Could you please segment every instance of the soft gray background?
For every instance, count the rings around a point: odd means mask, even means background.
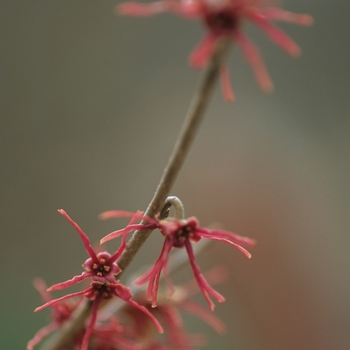
[[[35,332],[47,322],[48,312],[32,313],[40,301],[31,281],[41,275],[49,285],[81,272],[80,265],[87,256],[75,230],[55,211],[63,207],[95,242],[108,232],[122,226],[121,222],[98,222],[97,215],[102,211],[115,208],[130,210],[145,209],[152,195],[177,134],[200,74],[187,66],[187,56],[203,35],[201,25],[169,14],[146,19],[116,17],[112,9],[117,1],[75,0],[0,0],[1,87],[0,152],[1,236],[1,312],[0,327],[1,349],[22,349]],[[230,57],[231,77],[237,97],[235,104],[225,104],[217,88],[203,125],[172,193],[183,199],[188,215],[196,215],[204,226],[218,220],[226,229],[258,239],[259,243],[250,262],[231,247],[218,243],[197,260],[204,271],[214,264],[225,264],[231,267],[230,281],[217,288],[227,297],[227,303],[217,306],[216,311],[228,326],[228,334],[221,338],[195,318],[188,319],[194,331],[207,333],[212,337],[207,349],[272,350],[290,349],[321,350],[350,349],[350,289],[349,266],[350,227],[349,94],[350,89],[349,0],[287,0],[284,7],[290,10],[313,14],[317,23],[311,28],[282,26],[303,48],[303,56],[297,60],[291,59],[254,28],[246,28],[262,51],[276,88],[272,95],[264,95],[256,85],[250,69],[236,49]],[[129,269],[134,272],[140,264],[154,261],[160,245],[159,235],[155,234]],[[108,246],[113,250],[117,245],[115,241]],[[192,275],[186,270],[184,281]]]

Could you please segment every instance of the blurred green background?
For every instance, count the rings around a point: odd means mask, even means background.
[[[87,256],[78,235],[55,210],[63,207],[95,243],[111,230],[122,227],[123,221],[101,222],[96,218],[100,212],[111,209],[140,210],[145,209],[153,193],[173,145],[200,75],[187,65],[187,57],[204,33],[200,25],[168,14],[145,19],[117,17],[112,10],[118,1],[74,0],[47,1],[1,0],[0,5],[0,40],[1,104],[0,131],[1,247],[0,262],[2,279],[0,329],[1,349],[22,349],[39,328],[47,323],[48,311],[33,314],[33,309],[42,303],[31,283],[35,277],[42,276],[49,285],[66,279],[81,272],[81,264]],[[284,7],[292,11],[313,14],[316,22],[312,28],[281,25],[302,47],[303,55],[299,60],[291,59],[257,30],[248,25],[247,32],[260,48],[276,87],[274,94],[266,95],[259,91],[249,66],[235,49],[229,59],[233,85],[237,98],[235,104],[226,104],[218,87],[210,105],[205,120],[172,193],[182,199],[188,215],[196,215],[203,226],[219,221],[226,229],[257,239],[259,243],[250,262],[229,245],[217,243],[197,259],[204,272],[214,264],[225,264],[231,268],[230,281],[216,288],[226,296],[227,302],[217,306],[216,313],[228,326],[228,333],[221,338],[200,321],[189,318],[192,330],[210,335],[207,349],[272,350],[329,350],[350,348],[350,280],[349,276],[350,218],[350,152],[349,130],[350,88],[349,2],[344,0],[285,0]],[[162,242],[156,232],[130,267],[130,273],[137,270],[140,265],[154,262]],[[178,279],[188,280],[191,275],[187,267]],[[112,251],[118,244],[113,241],[108,247]]]

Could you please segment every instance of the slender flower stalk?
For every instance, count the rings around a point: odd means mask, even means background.
[[[204,73],[203,78],[194,96],[178,138],[154,195],[144,215],[152,218],[161,210],[162,206],[172,187],[183,164],[203,118],[205,110],[217,79],[219,75],[221,65],[225,58],[229,48],[229,41],[225,40],[219,40],[216,45],[209,63]],[[73,314],[71,319],[56,337],[44,347],[44,350],[59,350],[71,341],[76,333],[83,329],[85,321],[91,313],[93,304],[91,301],[87,301],[76,314]],[[121,274],[128,266],[151,233],[153,229],[142,229],[133,234],[117,263],[122,272],[118,276],[120,279]]]

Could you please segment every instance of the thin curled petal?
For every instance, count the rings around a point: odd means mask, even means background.
[[[312,25],[314,21],[312,17],[310,15],[304,14],[297,14],[278,8],[270,7],[272,8],[261,9],[259,12],[261,15],[270,20],[282,21],[285,22],[297,24],[297,25],[308,26]]]
[[[206,238],[213,240],[215,240],[229,244],[233,246],[242,253],[249,259],[253,256],[244,248],[240,245],[235,243],[228,239],[218,237],[214,236],[208,236],[206,237],[203,233],[203,237]]]
[[[47,335],[55,331],[59,326],[59,325],[52,323],[40,329],[34,336],[27,344],[27,350],[33,350],[35,346],[39,344]]]
[[[93,273],[91,272],[84,271],[82,274],[74,276],[72,279],[62,282],[55,284],[47,289],[48,292],[56,291],[57,290],[61,290],[69,287],[75,284],[79,283],[85,279],[93,276]]]
[[[220,239],[226,239],[231,241],[237,244],[246,246],[250,247],[254,247],[257,243],[256,240],[252,239],[248,237],[238,235],[228,231],[218,229],[212,230],[207,229],[203,228],[198,228],[197,231],[201,233],[203,237],[210,239],[212,239],[216,237]]]
[[[114,262],[119,259],[120,255],[121,256],[125,249],[127,245],[126,238],[127,238],[127,234],[124,234],[122,238],[121,246],[119,248],[110,258],[110,262]],[[132,225],[137,219],[138,221],[138,216],[143,214],[143,212],[139,211],[135,213],[134,214],[131,218],[129,225]]]
[[[119,14],[123,15],[127,15],[139,17],[145,17],[165,12],[166,11],[172,12],[188,18],[199,18],[201,15],[201,5],[198,3],[186,1],[178,1],[167,0],[163,1],[158,1],[151,3],[147,3],[127,2],[116,6],[116,10]]]
[[[187,300],[183,302],[178,306],[182,309],[188,312],[197,316],[219,333],[223,334],[226,330],[226,327],[224,323],[211,312],[204,308],[200,305],[196,303]]]
[[[132,231],[137,230],[148,229],[152,229],[156,228],[155,225],[151,224],[147,225],[148,224],[132,224],[134,225],[129,225],[123,229],[115,231],[112,232],[104,237],[100,240],[100,244],[102,244],[109,241],[113,239],[129,233]]]
[[[177,308],[173,307],[166,306],[161,308],[162,318],[166,326],[167,332],[167,336],[168,340],[171,344],[174,349],[182,349],[195,350],[189,336],[185,331],[185,326],[181,316]]]
[[[172,248],[172,242],[166,239],[163,245],[160,255],[151,269],[143,275],[138,278],[134,283],[139,286],[144,284],[149,281],[147,292],[147,299],[152,302],[152,307],[156,307],[156,302],[158,291],[159,285],[159,281],[162,270],[166,267],[167,262],[169,253]]]
[[[188,254],[191,267],[193,271],[196,280],[201,291],[209,306],[212,311],[213,309],[214,311],[215,305],[210,298],[210,295],[216,299],[220,303],[225,301],[225,298],[219,293],[212,288],[201,273],[199,268],[195,261],[195,257],[191,243],[187,241],[185,244],[186,250]]]
[[[281,30],[268,21],[268,20],[259,14],[252,11],[247,17],[256,25],[267,34],[268,37],[279,46],[289,54],[293,56],[299,56],[301,53],[300,47],[287,35]]]
[[[169,1],[157,1],[146,4],[139,3],[135,2],[126,2],[122,4],[116,6],[116,10],[119,14],[132,16],[139,17],[143,17],[150,16],[167,11],[174,11],[178,12],[180,5],[177,1],[167,0]]]
[[[145,307],[140,305],[134,301],[130,299],[128,300],[124,300],[132,306],[138,309],[143,312],[148,316],[149,316],[157,329],[159,333],[164,333],[164,331],[162,327],[158,321]]]
[[[228,69],[226,65],[221,65],[220,70],[221,85],[224,96],[227,102],[233,102],[235,98],[232,88],[230,80],[229,73]]]
[[[117,210],[111,210],[109,211],[104,212],[100,214],[99,215],[99,219],[104,220],[116,218],[131,218],[143,219],[143,213],[142,211],[138,211],[135,213],[127,211]]]
[[[130,217],[131,219],[129,223],[125,228],[120,230],[114,231],[104,237],[100,241],[100,245],[108,241],[118,237],[122,235],[126,235],[132,231],[136,230],[149,229],[153,229],[157,227],[157,220],[144,216],[142,211],[138,211],[135,213],[124,211],[120,211],[116,210],[114,211],[108,211],[101,214],[99,216],[100,219],[107,219],[125,217]],[[142,220],[143,222],[139,224],[135,224],[133,223],[138,220]]]
[[[85,248],[87,252],[94,261],[98,261],[97,260],[96,254],[90,243],[90,241],[88,237],[83,231],[77,223],[71,219],[67,213],[62,209],[59,209],[58,212],[66,218],[76,230],[79,234],[84,244]]]
[[[35,288],[39,293],[43,301],[47,302],[51,300],[53,300],[52,299],[51,295],[47,292],[47,287],[45,282],[40,278],[35,278],[33,283]]]
[[[85,290],[69,294],[59,298],[55,299],[52,300],[39,307],[38,307],[33,311],[36,312],[41,311],[41,310],[54,304],[63,300],[76,296],[83,295],[88,292],[92,290],[92,288],[87,288]]]
[[[189,64],[195,68],[203,68],[208,63],[212,56],[215,46],[216,42],[218,38],[216,35],[209,33],[198,45],[192,52],[189,58]]]
[[[167,7],[166,1],[156,1],[156,2],[145,4],[133,2],[128,2],[120,4],[116,6],[116,10],[119,14],[124,15],[129,15],[133,16],[140,17],[150,16],[156,14],[161,13],[168,10],[168,5]]]
[[[110,262],[113,262],[117,261],[124,251],[127,245],[127,240],[126,242],[127,235],[123,235],[121,244],[117,251],[110,257]]]
[[[260,54],[259,50],[255,46],[248,38],[239,31],[234,34],[234,38],[241,50],[244,56],[251,66],[254,72],[257,81],[261,89],[267,92],[271,91],[273,88],[273,84],[268,73]]]
[[[213,286],[214,285],[220,284],[229,278],[229,269],[226,267],[221,266],[217,266],[208,271],[205,272],[204,275],[208,283]],[[198,284],[193,280],[181,287],[185,290],[187,298],[188,298],[198,293]]]
[[[93,330],[94,326],[96,322],[98,308],[100,301],[100,297],[97,297],[94,301],[92,307],[92,309],[90,319],[85,333],[83,339],[81,346],[81,350],[88,350],[89,340]]]

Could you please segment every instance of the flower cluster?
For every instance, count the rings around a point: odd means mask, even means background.
[[[292,56],[298,56],[301,52],[299,46],[281,30],[272,24],[272,21],[281,21],[306,26],[311,25],[314,21],[309,15],[292,13],[273,6],[267,6],[276,2],[272,0],[162,0],[146,4],[131,2],[124,3],[117,6],[118,12],[124,15],[141,16],[147,16],[168,11],[190,19],[200,19],[205,26],[207,33],[204,38],[191,54],[188,60],[194,68],[202,68],[209,62],[218,41],[226,38],[235,42],[252,68],[258,83],[262,90],[269,91],[273,89],[273,84],[266,69],[258,49],[248,38],[244,33],[242,29],[244,22],[249,21],[259,28],[275,43]],[[223,64],[221,68],[221,79],[223,92],[226,99],[232,102],[234,95],[229,80],[227,67]]]
[[[51,306],[54,310],[63,308],[63,301],[69,298],[74,298],[80,296],[84,296],[92,301],[92,310],[90,320],[82,340],[81,345],[81,350],[88,350],[89,340],[94,331],[94,326],[96,322],[98,309],[101,301],[115,297],[120,299],[146,314],[152,321],[161,334],[163,329],[157,320],[146,308],[131,300],[132,296],[130,289],[122,284],[116,279],[115,274],[119,273],[120,269],[115,263],[126,247],[126,236],[122,241],[122,243],[118,250],[112,255],[107,252],[96,253],[91,245],[88,237],[77,224],[68,215],[63,209],[57,211],[64,216],[69,221],[79,234],[90,257],[84,262],[83,266],[86,270],[81,275],[75,276],[70,280],[56,284],[49,288],[48,291],[60,290],[71,286],[85,279],[90,277],[92,281],[89,287],[77,292],[66,295],[56,299],[44,300],[48,302],[34,310],[36,312]],[[31,350],[45,335],[61,326],[62,322],[54,321],[52,325],[38,335],[38,334],[27,344],[27,350]],[[137,214],[131,219],[130,224],[132,225],[137,218]],[[66,318],[71,314],[69,313]]]
[[[196,243],[203,238],[225,242],[233,246],[249,258],[252,256],[242,245],[249,247],[255,246],[256,241],[247,237],[243,237],[228,231],[222,230],[211,230],[206,228],[200,227],[198,220],[194,217],[186,218],[170,218],[160,219],[158,214],[155,218],[144,216],[140,212],[133,213],[122,211],[109,211],[104,213],[99,216],[103,219],[122,217],[132,217],[133,221],[137,217],[143,222],[139,223],[130,223],[123,229],[112,232],[100,240],[102,244],[121,235],[125,240],[125,237],[130,231],[148,229],[150,230],[159,229],[164,237],[164,244],[161,252],[153,267],[134,282],[138,285],[142,285],[148,282],[147,295],[148,299],[152,302],[152,307],[156,307],[160,276],[162,271],[167,272],[168,259],[170,251],[174,248],[181,248],[185,247],[194,276],[202,293],[212,310],[213,310],[215,305],[210,298],[210,296],[214,297],[218,302],[223,302],[225,298],[211,287],[201,273],[200,269],[196,263],[192,243]],[[175,197],[168,197],[172,199],[174,205],[182,206],[182,203]]]
[[[108,342],[114,346],[105,348],[113,350],[115,346],[127,349],[140,349],[131,341],[141,337],[144,329],[149,327],[150,322],[154,324],[159,333],[163,333],[163,328],[148,308],[146,299],[152,302],[152,308],[158,307],[156,312],[167,326],[169,340],[176,348],[189,347],[192,343],[180,329],[184,326],[179,321],[178,311],[173,307],[176,299],[176,305],[186,309],[200,316],[219,331],[224,327],[214,317],[210,317],[203,309],[188,302],[182,297],[173,296],[170,303],[164,303],[164,298],[157,304],[158,291],[161,274],[164,271],[167,278],[169,253],[174,248],[185,248],[187,252],[197,285],[213,311],[214,305],[210,296],[221,302],[225,300],[223,296],[213,289],[201,272],[195,261],[195,256],[192,245],[203,238],[222,241],[235,247],[249,258],[250,254],[242,245],[253,246],[256,242],[249,238],[240,236],[224,230],[211,230],[200,227],[197,219],[193,217],[184,220],[182,202],[176,197],[168,197],[164,207],[167,211],[152,218],[143,215],[141,211],[134,213],[123,211],[111,211],[101,214],[102,219],[121,217],[130,217],[130,222],[125,228],[111,233],[101,240],[101,244],[122,235],[122,243],[114,255],[107,252],[96,252],[85,233],[68,215],[64,210],[58,210],[72,225],[79,234],[83,242],[89,257],[83,264],[85,271],[69,280],[55,284],[46,290],[44,282],[37,280],[35,285],[45,302],[42,306],[36,308],[35,312],[48,307],[52,308],[52,323],[40,330],[27,345],[27,350],[32,350],[45,336],[59,328],[69,319],[83,297],[92,300],[92,307],[90,320],[81,333],[76,334],[74,341],[81,346],[82,350],[90,349],[92,344],[99,344],[95,349],[105,349],[102,345]],[[142,300],[141,304],[133,300],[131,290],[117,280],[117,275],[121,271],[116,262],[126,248],[126,240],[129,232],[141,229],[159,229],[164,237],[164,244],[160,255],[151,269],[135,281],[136,285],[140,286],[148,282],[147,298]],[[128,313],[138,315],[133,327],[134,331],[121,331],[115,320],[111,323],[97,323],[98,310],[102,301],[113,298],[115,297],[127,303]],[[92,279],[90,286],[79,291],[65,295],[54,300],[48,292],[64,289],[80,282],[88,278]],[[172,218],[166,217],[172,204],[178,212],[177,217]],[[164,348],[161,343],[151,342],[149,349]],[[171,283],[172,291],[175,290]],[[177,336],[182,333],[182,337]]]
[[[137,339],[144,339],[144,350],[165,349],[195,349],[207,344],[207,340],[204,334],[190,334],[187,330],[181,315],[182,312],[193,315],[205,322],[219,334],[223,334],[226,330],[225,324],[206,308],[190,299],[193,296],[198,293],[198,286],[192,281],[184,285],[175,287],[174,292],[170,295],[161,291],[157,308],[150,308],[150,311],[160,319],[165,329],[165,343],[161,340],[154,338],[151,333],[150,321],[138,310],[127,305],[122,308],[121,312],[127,315],[132,323],[129,332],[132,331],[132,338]],[[215,267],[205,273],[205,278],[212,284],[219,284],[226,280],[228,276],[227,270],[223,267]],[[148,301],[141,292],[136,297],[139,304],[149,306]]]
[[[77,307],[82,299],[77,297],[66,301],[62,301],[51,305],[51,318],[52,322],[48,325],[39,330],[32,339],[28,342],[27,346],[27,350],[32,350],[37,345],[48,335],[61,327],[66,321],[70,319],[73,312]],[[41,296],[42,300],[45,302],[49,302],[53,299],[51,295],[47,292],[47,288],[45,283],[42,279],[38,278],[34,282],[34,286],[37,290]]]

